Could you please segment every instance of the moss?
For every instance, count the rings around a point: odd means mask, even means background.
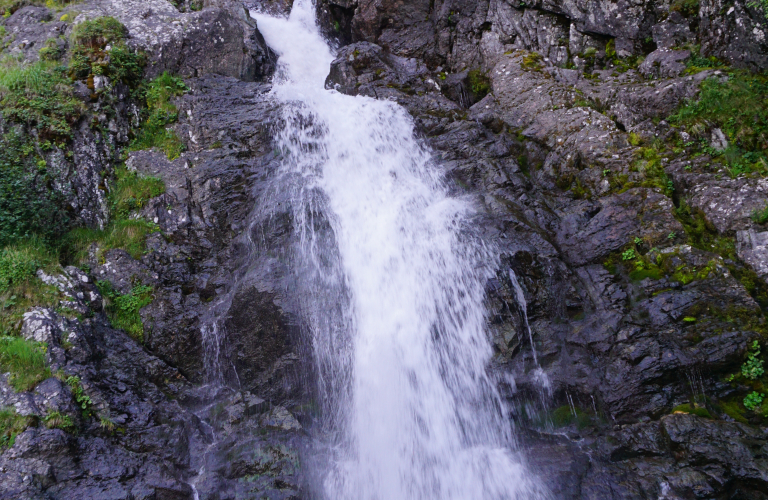
[[[591,418],[584,411],[577,407],[572,408],[568,405],[564,405],[551,412],[550,419],[554,427],[557,428],[565,427],[575,423],[578,429],[582,429],[592,424]]]
[[[701,211],[697,209],[693,209],[683,200],[675,211],[675,215],[684,227],[687,235],[687,242],[694,247],[709,252],[716,253],[727,259],[736,260],[735,243],[732,238],[725,237],[718,234],[714,226],[709,222]]]
[[[23,416],[17,413],[14,408],[2,408],[0,411],[0,451],[13,446],[16,436],[34,424],[35,419],[31,416]]]
[[[533,52],[529,52],[522,57],[521,65],[522,69],[526,71],[542,71],[543,67],[542,63],[543,59],[541,55],[537,53]]]
[[[725,401],[720,403],[720,408],[722,412],[738,422],[746,424],[749,422],[741,409],[740,404],[736,401]]]
[[[112,326],[123,330],[136,340],[140,342],[144,342],[144,328],[140,314],[141,309],[152,302],[153,298],[153,288],[149,286],[138,284],[127,294],[123,295],[114,290],[109,282],[100,280],[97,284],[102,294],[107,300],[106,311],[110,319]]]
[[[689,404],[684,404],[674,407],[671,413],[676,413],[681,412],[685,413],[692,414],[705,418],[711,419],[712,417],[709,411],[705,408],[697,406],[693,406]]]
[[[18,392],[31,390],[40,382],[50,377],[51,373],[46,361],[46,345],[41,343],[26,340],[19,337],[0,337],[0,369],[10,372],[9,384]]]
[[[473,70],[469,72],[467,77],[470,88],[475,95],[479,98],[483,98],[490,92],[491,86],[490,79],[481,70]]]
[[[168,158],[172,160],[178,157],[184,151],[184,145],[175,133],[167,127],[178,119],[178,110],[172,102],[173,98],[183,94],[189,90],[181,79],[173,76],[166,72],[148,84],[145,95],[148,114],[130,147],[133,150],[157,148],[165,152]]]
[[[699,0],[675,0],[671,3],[669,8],[670,12],[678,12],[684,16],[689,18],[698,16],[700,6],[699,4]]]

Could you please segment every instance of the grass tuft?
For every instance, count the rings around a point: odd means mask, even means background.
[[[173,130],[169,130],[168,126],[178,120],[178,110],[172,102],[173,98],[181,95],[189,90],[180,78],[171,75],[166,72],[150,82],[146,91],[146,100],[148,111],[148,116],[130,147],[133,150],[137,150],[157,148],[161,150],[172,160],[178,157],[184,150],[184,145]]]
[[[51,372],[46,361],[46,344],[26,340],[20,337],[0,337],[0,369],[11,373],[9,384],[18,392],[32,390],[37,384],[51,376]]]
[[[150,286],[138,284],[128,294],[122,295],[117,292],[108,281],[100,281],[97,284],[102,294],[107,300],[106,311],[113,327],[123,330],[136,340],[140,342],[144,342],[144,327],[141,319],[140,312],[141,308],[151,303],[153,299],[153,288]]]
[[[13,446],[16,436],[24,431],[34,423],[34,417],[19,415],[14,408],[9,407],[0,409],[0,451]]]

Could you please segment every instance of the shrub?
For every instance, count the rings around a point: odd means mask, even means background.
[[[157,148],[165,152],[169,159],[176,159],[184,149],[184,145],[178,137],[172,130],[168,130],[167,126],[175,122],[178,117],[178,111],[175,105],[171,102],[172,98],[184,94],[188,89],[181,79],[166,72],[149,83],[146,93],[146,101],[149,114],[131,145],[131,149],[136,150]]]
[[[106,311],[113,327],[123,330],[139,342],[144,342],[144,329],[140,314],[140,309],[151,303],[153,299],[153,288],[150,286],[138,284],[128,294],[122,295],[117,292],[108,281],[100,281],[97,284],[103,296],[109,300],[106,306]]]
[[[17,392],[31,390],[40,382],[50,377],[51,373],[46,361],[46,344],[30,341],[17,337],[0,337],[0,369],[11,372],[9,383]]]
[[[46,164],[36,157],[35,147],[23,133],[16,129],[12,129],[0,137],[0,247],[16,241],[26,239],[36,235],[47,241],[53,241],[64,233],[69,223],[62,194],[48,187],[51,181]]]
[[[106,76],[116,81],[121,81],[131,87],[137,87],[142,79],[145,60],[143,54],[137,53],[128,47],[124,42],[128,31],[119,21],[112,17],[99,17],[79,24],[74,28],[71,37],[72,45],[69,69],[72,78],[81,79],[88,79],[89,83],[94,75],[101,75]]]
[[[84,105],[73,96],[71,83],[65,75],[66,68],[48,61],[41,60],[33,64],[25,64],[12,60],[0,66],[0,92],[3,117],[7,120],[18,123],[37,130],[41,138],[64,139],[71,137],[71,125],[79,119],[84,110]]]
[[[12,447],[15,441],[16,436],[25,430],[34,423],[34,417],[19,415],[14,408],[2,408],[0,411],[0,451],[6,448]]]

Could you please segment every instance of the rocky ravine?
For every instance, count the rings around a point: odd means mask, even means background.
[[[765,12],[748,2],[582,1],[444,1],[329,0],[318,3],[319,17],[328,34],[342,44],[326,85],[341,92],[395,100],[408,110],[457,193],[475,195],[480,210],[476,221],[502,258],[497,278],[488,284],[491,329],[498,354],[495,370],[513,374],[516,387],[506,388],[516,413],[512,417],[532,465],[559,498],[766,498],[768,489],[768,433],[760,411],[749,411],[741,401],[762,382],[736,378],[754,341],[766,341],[763,297],[768,271],[764,227],[750,216],[766,206],[765,181],[759,174],[726,176],[692,146],[674,147],[696,132],[716,149],[720,129],[690,130],[671,126],[667,119],[710,79],[726,80],[732,68],[766,69]],[[270,191],[269,180],[280,160],[272,141],[280,110],[266,97],[275,60],[240,2],[183,3],[91,0],[69,7],[76,21],[110,15],[127,26],[129,44],[148,53],[147,79],[167,70],[183,77],[190,91],[175,99],[179,117],[174,129],[187,151],[172,161],[159,151],[132,151],[125,162],[129,169],[162,178],[167,190],[135,212],[160,227],[146,239],[147,252],[137,259],[121,248],[92,252],[87,271],[68,266],[52,281],[79,316],[69,317],[52,308],[37,307],[25,315],[20,334],[45,343],[52,372],[64,373],[18,394],[0,377],[0,405],[42,420],[54,411],[74,418],[77,432],[33,424],[0,457],[0,498],[192,498],[194,485],[201,499],[310,497],[301,466],[312,421],[312,385],[288,263],[293,236],[289,201]],[[131,132],[135,102],[123,88],[105,82],[118,110],[103,143],[84,117],[72,141],[73,160],[57,174],[79,223],[102,228],[110,216],[101,179],[111,176]],[[5,19],[7,51],[32,60],[53,32],[68,35],[73,26],[45,7],[27,6]],[[137,281],[154,287],[153,300],[140,310],[145,332],[143,345],[108,323],[97,283],[107,281],[120,293],[128,293]],[[210,389],[205,367],[217,360],[231,389]],[[546,383],[542,383],[525,331],[527,316]],[[262,1],[247,6],[285,13],[290,2]],[[71,377],[78,376],[90,413],[83,414]],[[691,60],[714,56],[719,64],[695,69]],[[220,356],[206,360],[211,338],[219,338]],[[527,304],[519,302],[509,271],[515,272]],[[83,96],[92,116],[106,97],[95,99]],[[260,213],[266,197],[281,213]]]

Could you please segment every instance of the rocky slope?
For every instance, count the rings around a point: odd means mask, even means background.
[[[766,390],[760,347],[765,345],[768,266],[765,222],[758,214],[766,207],[764,137],[748,142],[755,132],[735,133],[714,118],[684,121],[678,111],[712,90],[766,69],[766,7],[744,1],[453,1],[325,0],[318,3],[319,20],[341,47],[326,84],[344,93],[395,100],[409,111],[456,193],[477,198],[477,224],[501,256],[497,278],[488,283],[489,318],[497,355],[494,370],[514,376],[514,386],[503,385],[515,411],[511,417],[533,468],[560,498],[765,498],[768,487],[768,406],[745,399]],[[68,143],[43,154],[74,224],[104,229],[118,216],[110,200],[121,168],[162,179],[165,192],[131,208],[132,215],[156,225],[139,252],[100,240],[67,267],[39,271],[36,278],[57,290],[60,303],[35,304],[10,334],[45,343],[47,362],[53,374],[28,391],[15,392],[11,372],[0,377],[0,408],[12,407],[26,423],[0,457],[0,498],[192,498],[194,486],[201,498],[309,498],[301,463],[309,452],[308,428],[312,427],[312,372],[288,263],[292,244],[291,201],[269,187],[280,158],[272,139],[281,114],[267,95],[275,60],[241,3],[89,0],[55,11],[41,6],[14,7],[5,21],[4,51],[33,61],[50,38],[71,52],[73,25],[102,16],[113,16],[127,28],[127,45],[146,54],[145,80],[167,71],[183,77],[187,89],[173,100],[179,118],[169,125],[186,149],[174,160],[159,150],[128,150],[138,132],[141,101],[126,83],[87,77],[72,87],[85,108]],[[114,297],[133,296],[138,286],[151,287],[151,301],[141,307],[142,343],[114,326]],[[284,14],[290,1],[258,1],[246,5]],[[70,418],[69,425],[57,424],[51,415]],[[6,117],[4,133],[16,126]]]

